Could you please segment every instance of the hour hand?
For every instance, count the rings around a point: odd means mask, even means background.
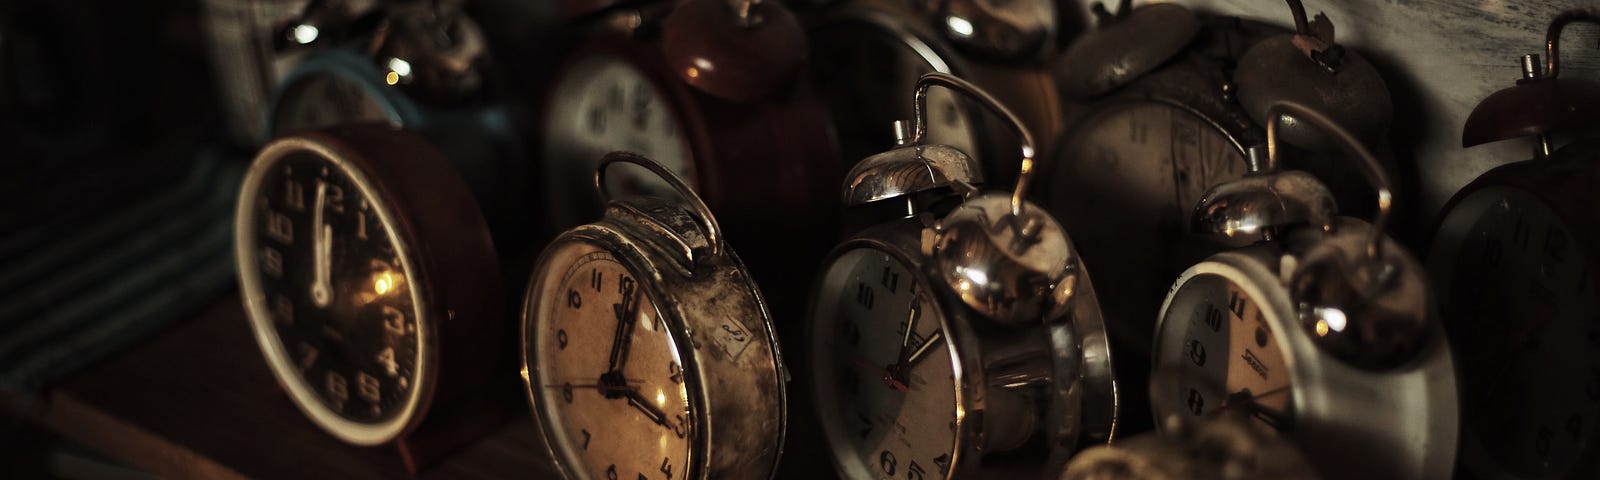
[[[637,389],[627,390],[626,397],[629,405],[644,413],[652,422],[672,430],[673,426],[667,420],[667,414],[651,403],[639,393]]]

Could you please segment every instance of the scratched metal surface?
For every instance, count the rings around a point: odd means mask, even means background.
[[[1530,157],[1531,143],[1513,140],[1464,149],[1460,145],[1461,128],[1472,108],[1488,94],[1512,84],[1519,75],[1518,59],[1524,53],[1543,53],[1543,41],[1548,21],[1563,9],[1600,4],[1598,0],[1304,0],[1309,15],[1324,11],[1335,24],[1338,42],[1355,48],[1379,68],[1394,96],[1395,118],[1392,140],[1405,167],[1400,187],[1408,194],[1397,205],[1412,211],[1410,217],[1426,223],[1411,228],[1428,229],[1436,213],[1455,191],[1493,166]],[[1562,38],[1562,76],[1595,77],[1600,74],[1600,28],[1584,24],[1569,24]],[[1288,27],[1292,22],[1285,2],[1278,0],[1177,0],[1191,8],[1270,22]]]

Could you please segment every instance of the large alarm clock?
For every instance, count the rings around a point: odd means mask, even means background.
[[[1037,205],[1023,199],[1033,162],[1030,137],[1018,119],[986,93],[955,77],[936,73],[923,76],[915,87],[913,123],[898,147],[860,161],[845,179],[843,202],[854,211],[897,212],[847,238],[824,261],[810,302],[807,382],[833,463],[844,478],[954,478],[1001,474],[1050,475],[1077,449],[1113,440],[1117,407],[1110,355],[1091,280],[1062,227]],[[1022,168],[1014,191],[978,193],[970,183],[977,179],[976,164],[956,147],[929,143],[928,92],[935,85],[970,96],[1008,122],[1022,140]]]
[[[754,280],[729,245],[719,223],[689,186],[664,166],[632,153],[607,153],[590,179],[609,204],[603,218],[561,233],[541,254],[527,290],[522,315],[522,370],[542,449],[568,479],[622,478],[771,478],[776,471],[787,424],[785,377],[767,306]],[[612,197],[606,186],[606,168],[619,163],[636,164],[675,190],[682,202],[647,196]]]
[[[1600,22],[1600,15],[1593,9],[1564,12],[1552,20],[1547,37],[1547,68],[1536,54],[1523,57],[1523,80],[1484,99],[1470,115],[1463,131],[1463,146],[1530,136],[1536,137],[1535,158],[1494,168],[1467,185],[1446,204],[1434,234],[1429,264],[1448,331],[1458,359],[1462,399],[1461,472],[1468,478],[1593,478],[1597,473],[1596,421],[1600,419],[1600,361],[1600,290],[1593,277],[1600,269],[1600,256],[1593,249],[1600,244],[1600,211],[1596,211],[1596,190],[1600,183],[1600,138],[1582,131],[1600,124],[1600,86],[1591,80],[1559,76],[1559,38],[1564,25],[1574,22]],[[1552,151],[1552,135],[1579,134],[1579,138]]]
[[[268,139],[296,130],[362,122],[381,122],[418,131],[443,150],[485,210],[498,245],[526,244],[530,227],[526,214],[530,169],[518,137],[520,121],[494,83],[496,79],[482,32],[456,1],[407,1],[385,3],[358,26],[345,27],[343,36],[322,40],[325,46],[306,53],[277,86],[266,110],[264,137]]]
[[[1384,233],[1393,198],[1382,164],[1353,135],[1314,109],[1282,101],[1272,107],[1271,115],[1290,114],[1342,141],[1371,177],[1380,209],[1372,223],[1335,214],[1335,201],[1326,186],[1306,172],[1275,170],[1280,155],[1276,123],[1268,123],[1267,159],[1258,159],[1251,175],[1212,187],[1194,209],[1193,227],[1216,235],[1264,238],[1263,242],[1213,255],[1184,271],[1172,286],[1158,316],[1153,362],[1160,375],[1151,382],[1152,407],[1157,419],[1194,417],[1248,403],[1252,419],[1261,426],[1282,432],[1306,452],[1321,475],[1334,478],[1448,478],[1453,467],[1457,429],[1457,396],[1451,357],[1420,262]]]
[[[342,441],[365,446],[392,444],[398,447],[407,468],[414,471],[466,439],[452,433],[489,410],[482,402],[493,397],[493,379],[509,380],[500,369],[498,345],[509,327],[502,319],[497,260],[484,219],[464,183],[434,146],[412,133],[379,123],[300,131],[268,143],[252,163],[240,189],[235,226],[238,276],[250,326],[271,370],[292,402],[315,424]]]

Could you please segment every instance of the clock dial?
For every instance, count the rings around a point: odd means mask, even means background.
[[[1216,274],[1199,274],[1191,278],[1175,292],[1160,326],[1160,342],[1155,353],[1155,368],[1172,373],[1174,381],[1157,387],[1170,390],[1151,394],[1157,418],[1167,418],[1171,415],[1198,417],[1220,408],[1244,409],[1258,422],[1272,429],[1285,430],[1292,428],[1292,398],[1290,373],[1273,331],[1272,313],[1262,309],[1259,302],[1234,281]]]
[[[1443,314],[1460,361],[1466,440],[1483,449],[1499,469],[1524,478],[1556,478],[1573,466],[1593,442],[1596,421],[1600,419],[1600,303],[1585,248],[1548,205],[1525,191],[1508,188],[1489,188],[1472,195],[1449,214],[1444,224],[1465,226],[1459,235],[1442,235],[1435,249],[1449,265],[1449,274],[1437,278]]]
[[[241,268],[254,322],[270,325],[268,337],[262,339],[280,378],[302,403],[312,397],[323,409],[349,421],[362,424],[403,423],[416,407],[426,364],[422,359],[429,328],[406,258],[407,245],[397,239],[380,198],[370,195],[362,182],[333,162],[305,153],[288,155],[265,169],[253,191],[250,225],[238,241],[251,250],[248,261]]]
[[[945,319],[917,270],[880,250],[860,247],[840,255],[828,269],[814,304],[811,355],[815,380],[813,387],[823,426],[837,463],[847,478],[945,478],[951,474],[961,416],[954,372],[955,358],[945,331]]]
[[[1152,341],[1149,323],[1131,320],[1154,318],[1173,277],[1211,252],[1185,246],[1204,241],[1189,234],[1188,217],[1207,189],[1221,182],[1241,177],[1248,171],[1241,150],[1225,132],[1203,118],[1177,106],[1155,101],[1125,101],[1110,104],[1080,120],[1061,145],[1062,153],[1057,157],[1049,204],[1066,225],[1092,225],[1098,227],[1074,230],[1074,240],[1087,258],[1125,267],[1096,270],[1096,279],[1118,286],[1121,293],[1102,297],[1108,318],[1115,333],[1141,349]]]
[[[303,128],[316,128],[356,122],[385,122],[398,125],[400,121],[394,117],[372,96],[358,84],[342,76],[324,73],[314,73],[301,77],[285,90],[275,106],[271,125],[272,133],[277,134]]]
[[[587,57],[571,67],[553,90],[545,120],[544,145],[545,179],[549,214],[558,227],[570,226],[598,215],[600,210],[591,186],[595,167],[606,152],[625,150],[653,159],[694,187],[696,176],[688,141],[676,112],[666,95],[637,67],[618,57],[602,54]],[[670,196],[674,190],[664,181],[640,168],[622,167],[608,173],[608,190],[617,196],[645,194]]]
[[[687,478],[691,473],[692,446],[697,437],[689,383],[668,321],[659,314],[654,301],[635,276],[610,253],[588,244],[572,243],[555,252],[555,268],[543,273],[536,302],[528,307],[535,317],[528,328],[530,381],[546,435],[567,472],[581,478]]]
[[[950,66],[927,45],[913,36],[870,22],[846,22],[816,29],[810,32],[813,75],[833,112],[844,157],[847,162],[853,163],[893,146],[894,134],[892,123],[898,119],[911,123],[913,116],[911,95],[918,79],[926,73],[951,71]],[[927,96],[928,126],[925,143],[952,146],[981,162],[974,111],[955,91],[944,88],[930,88]]]

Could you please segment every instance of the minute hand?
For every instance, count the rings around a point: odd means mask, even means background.
[[[631,344],[631,340],[635,324],[635,319],[638,309],[637,296],[633,298],[624,297],[622,303],[612,304],[617,323],[608,366],[608,373],[620,375],[626,363]]]

